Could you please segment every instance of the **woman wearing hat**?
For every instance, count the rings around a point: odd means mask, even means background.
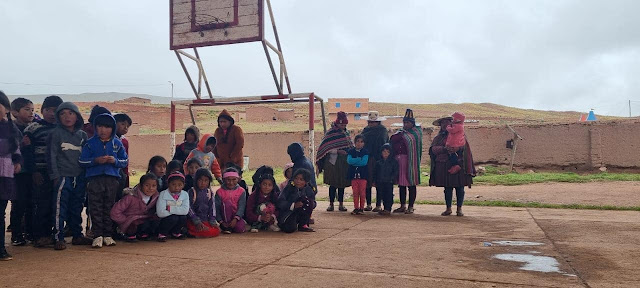
[[[401,206],[393,211],[395,213],[401,213],[412,214],[414,211],[414,205],[417,194],[417,190],[416,186],[420,183],[420,164],[422,153],[422,132],[421,128],[416,127],[415,118],[411,109],[407,109],[403,121],[403,128],[391,136],[391,144],[393,148],[395,156],[399,166],[399,172],[398,181],[400,201]],[[407,188],[409,191],[409,202],[407,208],[406,203]]]
[[[330,185],[329,192],[330,204],[326,211],[334,211],[334,201],[337,195],[339,203],[339,211],[348,211],[343,205],[344,189],[351,185],[348,175],[347,150],[354,147],[353,143],[346,128],[348,121],[346,113],[342,111],[337,113],[337,118],[325,135],[318,149],[316,160],[318,174],[324,171],[324,183]]]
[[[384,117],[380,117],[378,111],[370,111],[368,114],[368,125],[363,129],[362,134],[365,139],[365,149],[370,152],[368,164],[369,174],[368,172],[369,178],[367,182],[366,193],[366,199],[367,205],[364,210],[367,211],[371,211],[372,209],[371,205],[372,199],[372,188],[375,163],[380,159],[380,153],[378,153],[383,145],[389,141],[388,129],[380,123],[384,120]],[[378,213],[381,209],[381,205],[382,197],[376,187],[376,206],[373,211]]]
[[[445,144],[448,136],[447,126],[451,124],[453,119],[452,117],[443,117],[433,122],[433,126],[439,126],[440,130],[433,140],[429,150],[431,161],[431,172],[429,182],[429,186],[444,187],[444,191],[446,206],[446,210],[440,214],[444,216],[452,215],[452,196],[454,187],[456,191],[457,207],[456,216],[464,216],[462,210],[462,206],[464,198],[464,186],[471,187],[472,179],[476,174],[470,147],[467,140],[465,145],[456,152],[463,157],[458,157],[458,164],[462,169],[458,172],[454,174],[449,173],[448,170],[452,165],[449,161],[449,154],[451,149],[458,149],[452,147],[446,148]]]

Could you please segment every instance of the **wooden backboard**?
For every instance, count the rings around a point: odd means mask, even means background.
[[[263,39],[263,0],[170,0],[170,50],[189,48],[220,45],[259,41]]]

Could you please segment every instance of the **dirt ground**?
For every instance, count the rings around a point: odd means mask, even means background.
[[[223,235],[213,239],[172,240],[166,243],[130,243],[118,242],[118,246],[94,249],[69,245],[66,251],[28,247],[6,247],[15,259],[8,262],[0,262],[0,287],[199,287],[354,287],[358,286],[405,287],[636,287],[640,280],[640,212],[483,207],[464,207],[466,217],[440,216],[443,206],[419,205],[413,215],[396,214],[386,217],[368,213],[362,216],[352,216],[345,212],[325,212],[328,202],[320,202],[314,215],[316,232],[290,234],[267,232]],[[583,193],[586,184],[544,184],[509,187],[504,189],[496,186],[475,186],[467,192],[470,198],[479,195],[488,199],[538,199],[544,203],[620,203],[638,206],[638,197],[628,199],[638,187],[636,183],[601,183],[598,191]],[[441,192],[435,188],[420,189],[420,199],[440,200]],[[530,264],[499,259],[522,257],[534,258]],[[533,243],[497,242],[499,241],[525,241]]]

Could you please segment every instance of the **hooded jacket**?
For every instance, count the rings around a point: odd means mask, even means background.
[[[217,140],[217,144],[213,151],[215,155],[223,165],[231,161],[239,167],[243,167],[243,156],[244,138],[242,129],[238,126],[234,124],[235,122],[227,110],[223,110],[217,119],[224,118],[230,120],[231,125],[225,130],[220,127],[217,128],[214,135]]]
[[[95,124],[97,120],[102,117],[108,117],[113,123],[113,127],[111,137],[108,141],[103,142],[97,134],[87,140],[82,149],[82,152],[79,161],[80,165],[86,169],[86,178],[103,175],[112,176],[117,178],[121,177],[119,170],[127,166],[128,162],[128,156],[122,143],[116,136],[116,122],[112,115],[106,113],[98,115],[94,120],[93,127],[97,131]],[[99,164],[95,159],[102,156],[113,156],[115,159],[115,163],[109,163]]]
[[[317,191],[317,187],[315,175],[315,170],[313,165],[311,161],[305,157],[304,153],[304,149],[300,143],[292,143],[287,147],[287,152],[290,156],[291,160],[294,164],[293,166],[292,175],[295,175],[296,170],[303,168],[308,170],[311,172],[311,176],[310,183],[316,192]]]
[[[381,155],[383,149],[388,149],[390,153],[386,160],[379,156],[379,160],[376,162],[373,174],[373,179],[374,183],[397,183],[397,180],[399,171],[399,167],[398,163],[393,154],[393,150],[390,144],[386,142],[380,149],[380,153]]]
[[[81,129],[84,122],[81,114],[77,106],[71,102],[63,102],[56,110],[57,127],[53,129],[49,135],[47,150],[47,162],[49,176],[52,181],[61,177],[76,177],[81,175],[84,170],[80,165],[78,161],[82,151],[82,147],[88,138],[86,133]],[[72,131],[70,131],[61,123],[60,114],[64,109],[70,110],[76,114],[77,118]]]
[[[207,141],[211,138],[215,138],[210,134],[204,134],[198,143],[197,148],[192,150],[184,161],[183,166],[183,171],[188,171],[188,163],[191,158],[198,158],[203,165],[202,167],[209,169],[216,179],[218,179],[222,177],[221,169],[219,163],[216,158],[213,152],[205,153],[205,148]]]
[[[142,200],[144,195],[139,186],[136,186],[131,194],[126,195],[114,205],[110,212],[110,216],[118,225],[121,231],[126,232],[130,225],[134,223],[138,224],[138,225],[148,219],[157,219],[156,212],[156,205],[159,195],[157,192],[152,195],[148,203],[146,203]]]
[[[200,138],[200,130],[194,125],[190,125],[185,131],[185,137],[183,143],[176,145],[175,153],[172,160],[178,160],[186,163],[186,159],[192,150],[197,148],[198,142]],[[186,136],[189,132],[195,135],[195,143],[191,143],[186,141]]]

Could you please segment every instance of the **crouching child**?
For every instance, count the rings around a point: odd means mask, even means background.
[[[181,172],[173,172],[167,177],[168,187],[167,189],[161,192],[156,205],[157,215],[161,218],[158,230],[158,236],[157,240],[160,242],[166,242],[169,234],[172,238],[184,240],[187,236],[181,233],[182,229],[186,226],[188,212],[190,208],[189,198],[188,193],[182,190],[184,186],[185,178]]]
[[[159,219],[156,214],[156,205],[159,195],[157,191],[157,177],[151,173],[147,173],[141,177],[140,183],[132,189],[124,189],[130,192],[114,205],[110,213],[112,220],[116,222],[120,231],[126,235],[126,242],[134,242],[139,239],[145,241],[149,239],[155,232],[159,224]]]
[[[199,168],[195,173],[195,185],[188,191],[190,202],[190,206],[187,223],[187,229],[190,236],[205,238],[215,237],[220,234],[219,224],[216,220],[216,209],[214,199],[214,193],[210,187],[213,177],[210,171],[205,168]]]
[[[292,233],[296,231],[309,232],[316,232],[309,225],[309,220],[312,212],[316,205],[314,190],[309,182],[312,176],[310,171],[301,167],[293,173],[292,179],[279,196],[277,202],[278,220],[278,224],[282,231],[288,233]]]

